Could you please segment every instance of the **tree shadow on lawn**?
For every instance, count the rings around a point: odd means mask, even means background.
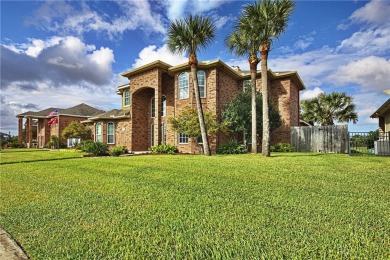
[[[274,152],[272,153],[271,154],[271,158],[274,157],[308,157],[325,156],[329,154],[323,153],[301,153],[297,152],[289,153],[282,153]]]

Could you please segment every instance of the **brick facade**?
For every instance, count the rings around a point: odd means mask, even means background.
[[[116,145],[125,145],[131,151],[147,151],[151,146],[163,143],[163,126],[166,126],[166,142],[176,145],[181,153],[200,153],[199,147],[195,140],[190,139],[188,144],[179,144],[178,133],[174,132],[168,122],[168,117],[177,117],[185,108],[190,107],[196,108],[195,97],[193,90],[191,73],[188,65],[171,66],[161,61],[157,61],[122,74],[129,79],[129,85],[119,87],[117,94],[122,95],[122,109],[124,109],[123,93],[126,89],[130,90],[130,114],[130,119],[115,120],[116,132]],[[282,121],[282,126],[271,133],[271,144],[279,142],[290,142],[290,126],[299,126],[299,91],[305,88],[296,72],[274,73],[270,71],[269,77],[270,98],[280,113]],[[221,113],[224,106],[234,99],[238,92],[243,90],[243,81],[251,78],[248,72],[234,70],[221,61],[198,63],[198,71],[203,70],[206,75],[206,97],[201,99],[203,109],[208,109],[217,115],[217,119],[221,121]],[[189,98],[179,99],[178,86],[178,76],[184,72],[189,72]],[[231,137],[218,134],[210,139],[211,152],[215,152],[219,144],[224,143]],[[162,96],[166,97],[166,115],[162,116]],[[257,74],[257,88],[261,92],[261,73]],[[155,116],[151,116],[152,98],[154,98]]]

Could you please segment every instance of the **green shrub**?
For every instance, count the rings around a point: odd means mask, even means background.
[[[58,137],[58,136],[53,135],[50,137],[50,141],[45,145],[46,148],[51,149],[56,148],[54,149],[62,148],[66,148],[66,144],[62,143]]]
[[[219,145],[217,149],[217,153],[220,154],[243,154],[247,153],[247,149],[245,145],[241,144],[236,140],[235,139],[231,139],[231,140],[224,144]]]
[[[80,141],[80,142],[76,147],[76,149],[80,150],[84,152],[88,152],[86,151],[91,148],[88,148],[92,145],[93,141],[91,140],[82,140],[84,141]]]
[[[287,143],[278,143],[270,147],[271,152],[293,152],[293,148],[291,144]]]
[[[161,144],[151,147],[150,149],[153,153],[164,154],[174,154],[178,152],[178,150],[176,146],[172,144]]]
[[[93,141],[89,142],[83,147],[83,151],[97,156],[107,155],[109,151],[108,146],[106,143],[100,142],[91,142]]]
[[[110,155],[115,156],[119,156],[128,152],[127,148],[125,147],[127,146],[117,146],[113,147],[110,151]]]

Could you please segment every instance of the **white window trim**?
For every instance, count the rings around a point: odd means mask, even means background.
[[[102,122],[98,122],[97,124],[96,122],[95,129],[95,142],[99,142],[97,141],[103,142],[103,126]],[[98,126],[100,126],[100,130],[101,130],[100,134],[98,135]],[[98,136],[99,136],[101,137],[99,138],[100,140],[98,140]]]
[[[150,127],[150,133],[151,143],[151,147],[155,146],[154,145],[154,124],[151,124]]]
[[[189,137],[186,135],[182,133],[179,133],[178,136],[178,143],[181,144],[188,144],[189,142]],[[185,138],[187,139],[187,142],[181,142],[181,138],[182,139]],[[186,137],[181,137],[181,135],[185,136]]]
[[[125,89],[123,93],[123,103],[124,107],[126,107],[130,106],[130,91],[129,89]],[[128,99],[128,103],[126,106],[126,99]],[[126,93],[128,93],[128,97],[126,97]]]
[[[166,130],[166,124],[164,123],[162,123],[161,132],[161,136],[162,134],[161,138],[161,142],[165,144],[166,142],[166,136],[167,138],[166,132],[167,128]]]
[[[243,91],[245,91],[245,83],[247,82],[251,82],[251,79],[247,80],[244,80],[243,83]],[[250,89],[249,90],[251,89],[251,83],[250,85]]]
[[[198,85],[199,91],[200,93],[199,78],[199,74],[200,72],[204,74],[204,84],[203,89],[204,87],[204,93],[203,91],[204,95],[202,97],[200,94],[200,98],[206,98],[207,96],[207,89],[206,85],[207,87],[206,80],[206,72],[202,70],[198,70],[200,71],[197,71]]]
[[[107,144],[115,144],[115,123],[113,122],[108,122],[107,125]],[[113,126],[113,131],[112,135],[109,134],[109,124],[112,124]],[[109,136],[114,136],[113,137],[113,142],[109,142]]]
[[[180,74],[179,73],[178,80],[178,97],[181,101],[181,99],[185,99],[189,98],[189,74],[188,72],[184,72]],[[187,94],[186,97],[181,97],[180,95],[180,91],[181,89],[185,89],[184,87],[180,87],[180,79],[182,75],[186,75],[187,79],[187,87],[186,87],[188,91],[187,90]]]

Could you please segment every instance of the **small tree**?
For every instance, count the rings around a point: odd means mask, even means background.
[[[201,130],[199,125],[198,110],[188,107],[177,117],[173,117],[169,118],[169,122],[174,130],[181,133],[186,134],[190,138],[196,141],[199,137],[203,137],[202,136]],[[216,116],[208,110],[204,110],[204,119],[208,134],[208,135],[215,134],[219,130],[221,126],[217,123]]]
[[[91,138],[91,129],[88,128],[79,122],[77,121],[72,121],[62,132],[62,137],[66,138],[64,139],[75,138],[79,138],[82,140],[87,140]]]
[[[241,132],[244,134],[250,130],[252,125],[251,100],[251,91],[245,91],[243,92],[239,92],[235,99],[225,106],[222,112],[222,118],[229,131],[234,132]],[[262,97],[260,93],[256,91],[256,113],[257,133],[259,136],[262,132]],[[277,128],[281,125],[281,121],[279,112],[274,108],[271,102],[268,105],[269,109],[270,127],[271,131]]]

